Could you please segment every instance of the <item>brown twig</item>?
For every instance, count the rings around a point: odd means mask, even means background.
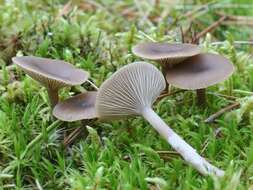
[[[164,154],[173,155],[179,155],[179,153],[175,151],[159,150],[161,151],[155,151],[160,155]]]
[[[222,17],[222,16],[226,16],[227,20],[239,21],[252,22],[253,22],[253,17],[247,16],[233,15],[227,15],[224,13],[223,13],[217,12],[219,13],[215,13],[218,15]]]
[[[161,94],[157,99],[158,100],[159,100],[165,97],[174,95],[180,93],[180,92],[184,92],[186,90],[181,89],[180,90],[174,91],[175,92]]]
[[[253,41],[233,41],[232,43],[235,45],[253,45]],[[215,45],[223,45],[224,43],[224,41],[215,41],[217,42],[213,42],[210,44]]]
[[[64,147],[68,147],[69,145],[73,143],[73,142],[80,134],[82,132],[83,126],[77,128],[66,137],[64,139],[63,143]]]
[[[83,11],[95,11],[97,8],[97,4],[92,3],[94,2],[89,2],[85,1],[85,2],[79,4],[79,8]]]
[[[253,20],[252,22],[244,21],[225,21],[221,24],[226,25],[243,25],[252,27],[253,25]]]
[[[56,18],[58,20],[60,17],[65,16],[71,11],[72,7],[72,2],[73,1],[69,0],[63,7],[59,12]]]
[[[128,8],[126,8],[121,11],[121,14],[122,16],[127,18],[128,19],[134,19],[138,16],[138,12],[132,7]]]
[[[211,139],[207,138],[204,143],[203,146],[202,151],[201,149],[200,154],[203,154],[207,147],[208,147],[210,140]],[[221,132],[221,128],[217,128],[214,132],[214,137],[216,138],[219,134]]]
[[[248,16],[234,15],[226,15],[225,13],[217,12],[216,14],[222,17],[225,16],[226,16],[226,21],[222,22],[223,25],[242,25],[253,26],[253,17]]]
[[[180,154],[178,152],[174,151],[156,151],[157,154],[159,154],[160,158],[166,160],[168,160],[176,156],[180,156]],[[122,158],[125,160],[127,160],[131,159],[130,155],[126,155]],[[139,157],[140,155],[141,157],[147,155],[144,153],[139,153]]]
[[[227,95],[218,93],[208,92],[208,94],[220,97],[230,100],[234,101],[239,97]]]
[[[92,123],[93,121],[94,123],[94,119],[90,119],[92,120],[85,120],[81,121],[82,124],[83,125],[73,130],[69,135],[64,138],[63,143],[64,147],[67,147],[71,145],[75,140],[81,136],[87,137],[88,136],[88,132],[86,126]]]
[[[193,42],[193,43],[197,43],[200,38],[208,33],[213,31],[214,30],[219,26],[221,25],[221,23],[227,18],[225,15],[221,17],[215,22],[199,33],[194,37]]]
[[[223,108],[217,112],[208,117],[205,121],[205,123],[212,123],[217,118],[224,113],[233,109],[240,107],[240,103],[238,102],[234,102],[236,103],[231,104],[224,108]]]
[[[243,4],[227,3],[217,3],[213,2],[216,3],[210,6],[209,5],[209,9],[215,10],[216,9],[252,9],[253,7],[253,5],[251,4]],[[178,5],[174,8],[177,10],[191,10],[195,8],[195,7],[199,8],[201,6],[197,5],[199,6],[193,5]]]
[[[215,3],[216,2],[210,2],[206,4],[205,4],[195,8],[195,9],[192,10],[192,9],[181,16],[181,18],[189,18],[193,17],[194,14],[202,12],[206,13],[209,9],[209,7]]]
[[[57,20],[63,16],[67,16],[70,13],[74,6],[77,6],[77,8],[83,11],[94,11],[98,5],[95,3],[91,1],[80,2],[76,2],[71,0],[69,0],[63,7],[59,12],[56,18],[56,20]]]

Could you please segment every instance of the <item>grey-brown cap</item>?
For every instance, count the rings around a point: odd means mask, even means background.
[[[187,59],[181,63],[176,65],[173,67],[167,69],[166,78],[167,82],[172,85],[179,88],[192,90],[201,89],[207,88],[207,87],[223,81],[229,77],[233,73],[234,67],[229,60],[222,56],[214,54],[206,53],[204,54],[200,54],[193,57]]]
[[[51,59],[32,56],[24,56],[20,57],[16,57],[12,58],[13,62],[19,66],[21,68],[31,77],[44,85],[45,87],[54,89],[58,89],[65,86],[79,85],[86,81],[89,77],[89,73],[80,69],[75,68],[74,66],[64,61]]]
[[[154,65],[144,62],[134,62],[123,67],[116,72],[108,79],[102,84],[98,91],[97,98],[95,106],[97,114],[99,118],[108,119],[115,119],[135,115],[141,115],[144,107],[151,107],[152,104],[160,94],[164,90],[166,82],[162,74]]]
[[[96,98],[97,92],[95,91],[90,91],[72,97],[64,101],[59,103],[54,107],[53,111],[53,115],[60,120],[65,121],[75,121],[87,119],[91,119],[96,118],[95,105]]]
[[[184,43],[183,44],[171,43],[150,42],[145,42],[137,45],[132,48],[132,52],[136,55],[143,58],[156,61],[165,64],[175,64],[179,63],[187,58],[188,58],[195,55],[200,54],[201,50],[200,49],[197,45]]]

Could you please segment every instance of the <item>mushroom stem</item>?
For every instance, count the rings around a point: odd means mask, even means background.
[[[164,77],[166,77],[166,74],[167,68],[165,64],[161,63],[161,70],[162,72]],[[166,82],[166,86],[164,91],[167,93],[168,93],[169,89],[169,83]]]
[[[167,141],[172,147],[174,149],[183,157],[185,161],[191,165],[202,174],[205,175],[215,175],[219,177],[225,176],[224,175],[224,171],[214,166],[207,161],[196,152],[196,150],[187,143],[168,126],[151,108],[147,107],[143,109],[142,114],[145,119],[150,123],[159,134],[167,140]]]
[[[196,90],[197,96],[197,104],[200,106],[204,106],[206,103],[206,89],[198,89]]]
[[[60,90],[57,89],[47,88],[47,90],[49,98],[50,103],[52,108],[54,108],[54,106],[58,103],[59,99],[58,92]]]
[[[167,63],[165,62],[167,61],[161,61],[159,62],[161,66],[161,70],[163,74],[164,78],[166,78],[167,70],[173,67],[173,64]],[[167,81],[166,83],[166,86],[164,91],[167,92],[171,93],[170,92],[170,85]]]

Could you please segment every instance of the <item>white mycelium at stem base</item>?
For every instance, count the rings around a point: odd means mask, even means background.
[[[98,117],[104,119],[114,119],[123,118],[128,116],[141,115],[158,131],[160,135],[164,137],[173,148],[184,158],[186,162],[190,164],[202,174],[207,175],[213,174],[217,176],[223,176],[224,172],[209,163],[202,157],[188,144],[169,127],[152,109],[151,107],[153,103],[164,89],[166,84],[162,73],[153,65],[143,62],[137,62],[125,66],[112,75],[110,79],[106,80],[101,86],[98,92],[95,106]]]

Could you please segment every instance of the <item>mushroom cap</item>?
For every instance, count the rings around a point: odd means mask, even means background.
[[[95,105],[96,98],[97,92],[95,91],[89,91],[91,92],[86,92],[72,97],[64,101],[59,103],[54,107],[53,111],[53,115],[60,120],[65,121],[76,121],[86,119],[91,119],[96,118]]]
[[[149,42],[145,42],[137,45],[132,48],[132,52],[136,55],[140,57],[160,62],[166,64],[176,64],[184,60],[189,57],[199,54],[200,54],[201,50],[200,49],[197,45],[184,43],[183,44],[169,43]]]
[[[222,56],[214,54],[206,53],[204,54],[196,55],[171,68],[168,68],[166,72],[166,79],[168,83],[179,88],[193,90],[207,88],[207,87],[223,81],[229,77],[234,71],[234,67],[229,60]]]
[[[21,57],[16,57],[12,58],[12,61],[16,64],[22,69],[31,77],[35,80],[36,80],[48,88],[58,89],[62,87],[67,86],[79,85],[86,81],[89,77],[89,73],[80,69],[75,68],[74,66],[64,61],[45,58],[30,56],[23,56]]]
[[[108,79],[102,84],[98,91],[95,107],[98,117],[104,119],[116,119],[134,115],[140,115],[145,107],[150,107],[159,95],[165,88],[166,82],[162,74],[156,67],[151,64],[144,62],[135,62],[122,67],[116,72]]]

